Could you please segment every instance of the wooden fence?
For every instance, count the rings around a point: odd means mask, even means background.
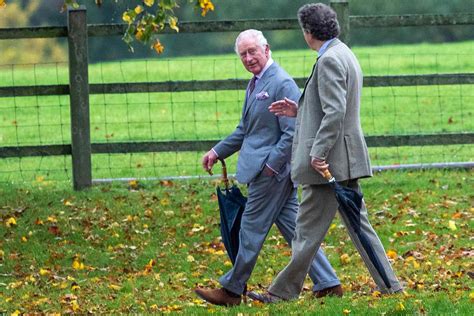
[[[0,29],[0,39],[50,38],[67,37],[69,49],[69,74],[70,80],[68,85],[49,85],[0,87],[0,97],[40,96],[53,95],[69,95],[71,111],[71,144],[55,145],[0,147],[0,158],[41,156],[72,155],[72,160],[74,189],[78,190],[89,187],[92,183],[91,154],[106,153],[123,153],[185,151],[205,151],[214,145],[218,140],[194,141],[134,142],[110,143],[90,143],[89,94],[197,91],[216,90],[245,90],[248,80],[171,81],[163,82],[88,84],[88,37],[122,35],[127,27],[123,24],[86,25],[86,8],[81,8],[68,11],[68,26],[34,27],[7,29]],[[331,5],[338,14],[341,27],[341,39],[346,42],[350,42],[350,28],[458,25],[474,25],[474,13],[442,15],[355,16],[349,16],[349,3],[345,0],[332,0]],[[283,30],[300,28],[297,19],[261,19],[255,20],[192,22],[180,22],[180,33],[223,32],[236,32],[251,28],[263,30]],[[366,137],[368,147],[376,147],[469,144],[474,144],[474,132],[460,133],[412,135],[372,136]],[[370,76],[364,78],[364,87],[439,85],[455,85],[474,84],[474,73],[453,74],[402,75],[392,76]],[[295,78],[298,85],[303,86],[306,78]],[[171,33],[170,29],[165,29],[163,33]]]

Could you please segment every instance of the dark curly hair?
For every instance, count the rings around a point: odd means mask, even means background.
[[[298,19],[300,25],[304,31],[311,34],[317,40],[325,41],[337,37],[340,33],[340,29],[336,13],[330,6],[320,3],[313,3],[302,6],[298,11]]]

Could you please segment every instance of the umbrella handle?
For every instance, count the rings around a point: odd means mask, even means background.
[[[335,179],[330,172],[329,169],[325,169],[323,173],[324,173],[324,178],[330,182],[335,182]]]
[[[222,173],[224,184],[227,191],[229,188],[229,181],[227,175],[227,170],[226,165],[224,159],[218,159],[221,161],[222,167]]]

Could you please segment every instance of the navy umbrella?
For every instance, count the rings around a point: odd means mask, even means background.
[[[234,264],[239,247],[239,236],[242,214],[246,205],[247,199],[241,192],[239,188],[236,186],[229,187],[229,181],[227,177],[227,172],[224,160],[220,160],[222,164],[223,175],[223,179],[225,187],[222,189],[219,187],[216,188],[220,212],[221,232],[222,239],[232,264]]]
[[[350,224],[354,230],[373,265],[380,275],[387,288],[391,288],[391,286],[386,273],[382,265],[378,259],[373,248],[366,235],[361,231],[360,217],[360,213],[363,197],[360,193],[350,188],[341,186],[335,179],[328,170],[326,170],[324,176],[327,179],[334,190],[336,198],[339,204],[339,211],[344,213],[348,218]]]

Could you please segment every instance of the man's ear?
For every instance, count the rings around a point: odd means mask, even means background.
[[[265,55],[267,55],[268,57],[270,49],[270,45],[268,43],[265,47]]]

